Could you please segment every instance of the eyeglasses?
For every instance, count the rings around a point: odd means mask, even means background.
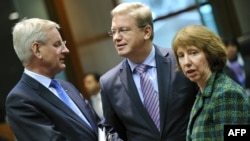
[[[53,44],[54,47],[59,47],[64,45],[65,46],[67,41],[65,40],[63,41],[58,41]]]
[[[117,33],[122,36],[126,35],[128,31],[129,31],[133,30],[129,27],[122,27],[118,29],[113,29],[108,32],[108,35],[112,37]],[[142,25],[144,26],[138,26],[139,29],[140,27],[140,29],[145,27],[147,25]]]
[[[65,46],[67,42],[66,40],[62,41],[57,41],[53,44],[52,45],[52,46],[57,48],[63,46]],[[47,45],[45,44],[48,44],[43,41],[36,41],[42,44]]]
[[[108,35],[112,37],[117,33],[120,35],[124,36],[127,32],[131,30],[131,28],[127,27],[123,27],[121,28],[116,30],[114,29],[109,31],[108,34]]]

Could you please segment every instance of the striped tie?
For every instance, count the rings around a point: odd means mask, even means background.
[[[146,72],[149,67],[150,69],[150,66],[142,64],[139,64],[135,69],[140,75],[140,80],[141,88],[144,98],[144,105],[159,131],[160,131],[160,123],[159,106],[159,101],[157,93],[156,93],[152,83],[149,77]]]

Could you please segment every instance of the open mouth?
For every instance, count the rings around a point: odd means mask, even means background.
[[[195,72],[195,70],[187,70],[186,73],[189,74]]]
[[[191,69],[186,71],[186,75],[189,77],[193,77],[195,74],[195,70]]]

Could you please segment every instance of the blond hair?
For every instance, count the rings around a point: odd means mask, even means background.
[[[130,2],[128,3],[122,3],[120,4],[111,11],[111,16],[112,18],[117,15],[125,15],[129,14],[133,16],[135,18],[138,27],[145,27],[146,25],[150,25],[153,31],[153,20],[151,11],[149,7],[149,6],[146,5],[142,3],[138,2]],[[150,38],[151,38],[152,41],[154,35],[152,31],[152,34]]]

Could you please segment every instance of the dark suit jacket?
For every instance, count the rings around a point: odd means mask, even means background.
[[[171,49],[167,48],[156,48],[156,57],[155,55],[156,62],[160,105],[160,112],[161,132],[158,131],[152,120],[143,105],[139,97],[139,95],[133,79],[131,70],[126,59],[102,76],[100,80],[104,114],[106,119],[105,123],[112,126],[123,140],[136,141],[185,141],[186,131],[190,112],[198,89],[195,84],[190,82],[180,71],[176,72],[176,63]]]
[[[91,141],[97,141],[97,126],[98,118],[90,108],[83,98],[78,90],[71,84],[65,81],[59,81],[62,85],[71,98],[85,115],[93,127],[91,130],[88,125],[83,121],[48,89],[38,82],[29,76],[25,74],[23,74],[21,79],[8,95],[6,102],[6,110],[10,126],[19,141],[84,141],[82,140]]]

